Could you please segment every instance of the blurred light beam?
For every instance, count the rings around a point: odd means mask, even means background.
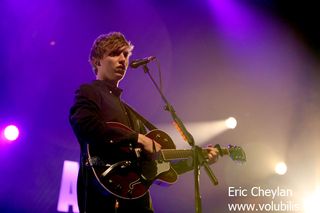
[[[309,196],[310,197],[305,198],[304,203],[304,213],[319,213],[320,211],[320,187],[318,187],[314,193]]]
[[[227,126],[226,121],[231,118],[227,118],[229,119],[225,119],[216,121],[193,122],[184,123],[187,129],[192,135],[195,141],[195,144],[200,145],[206,144],[210,140],[228,130],[232,128],[228,127],[228,125],[232,125],[235,129],[236,124],[236,120],[233,118],[227,122],[233,123],[232,124],[228,124]],[[183,143],[183,139],[177,130],[170,125],[163,125],[159,124],[158,128],[166,132],[173,140],[178,148],[185,148],[189,146],[188,143],[184,142]]]

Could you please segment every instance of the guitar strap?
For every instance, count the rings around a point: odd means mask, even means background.
[[[128,104],[124,103],[127,108],[134,113],[135,117],[136,115],[138,119],[142,121],[142,122],[145,126],[146,127],[150,130],[149,131],[156,129],[158,129],[157,127],[150,122],[135,110],[130,106]]]

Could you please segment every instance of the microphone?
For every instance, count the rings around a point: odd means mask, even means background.
[[[138,59],[134,60],[130,63],[130,67],[133,68],[138,68],[140,66],[148,64],[150,62],[156,58],[155,56],[148,56],[150,57],[146,57],[142,59]]]

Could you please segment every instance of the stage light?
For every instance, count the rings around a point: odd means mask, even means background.
[[[230,117],[227,119],[215,120],[211,121],[189,122],[185,123],[185,125],[187,129],[192,135],[197,145],[203,145],[209,143],[215,143],[212,139],[217,136],[230,129],[234,129],[236,127],[237,123],[236,119],[232,117]],[[169,134],[172,139],[177,147],[178,148],[185,148],[189,147],[187,143],[184,142],[180,139],[186,139],[183,137],[181,138],[180,130],[177,131],[176,125],[174,122],[174,129],[173,127],[166,124],[158,124],[157,127],[162,130]]]
[[[17,139],[19,136],[19,129],[14,125],[11,125],[7,126],[4,130],[3,135],[4,133],[4,138],[9,141],[13,141]]]
[[[232,129],[234,129],[237,125],[237,120],[233,117],[229,117],[229,118],[225,120],[225,124],[227,128]]]
[[[287,171],[287,166],[284,162],[280,162],[276,164],[275,168],[275,172],[280,175],[284,175]]]
[[[318,187],[315,192],[304,200],[304,213],[319,213],[320,211],[320,187]]]

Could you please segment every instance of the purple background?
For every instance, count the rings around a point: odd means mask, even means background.
[[[68,160],[78,161],[79,151],[78,145],[67,120],[69,107],[72,103],[75,89],[81,84],[95,79],[87,59],[93,41],[99,34],[121,30],[135,46],[132,59],[153,55],[157,57],[161,65],[165,93],[183,120],[187,122],[199,122],[223,119],[230,116],[237,117],[238,126],[235,130],[225,132],[207,143],[234,144],[241,145],[247,153],[248,163],[241,167],[225,157],[212,167],[221,184],[213,187],[205,172],[201,176],[201,188],[203,212],[227,212],[227,202],[263,202],[239,197],[230,199],[227,191],[229,186],[239,186],[248,188],[259,185],[269,188],[280,186],[294,190],[294,195],[299,199],[319,183],[319,157],[320,119],[319,27],[316,23],[318,19],[315,5],[302,5],[290,1],[290,7],[285,2],[216,0],[198,1],[111,1],[13,0],[3,0],[0,4],[0,57],[0,123],[1,127],[8,123],[16,123],[21,129],[20,138],[14,143],[0,142],[0,212],[56,212],[63,161]],[[125,91],[122,98],[156,124],[169,124],[171,120],[168,114],[162,110],[163,103],[147,76],[140,70],[128,70],[127,78],[120,85]],[[193,181],[192,172],[180,177],[179,182],[170,188],[152,187],[151,191],[156,212],[194,212]],[[272,164],[278,160],[285,160],[288,165],[288,173],[282,177],[272,173]],[[155,64],[150,64],[151,71],[157,76]]]

